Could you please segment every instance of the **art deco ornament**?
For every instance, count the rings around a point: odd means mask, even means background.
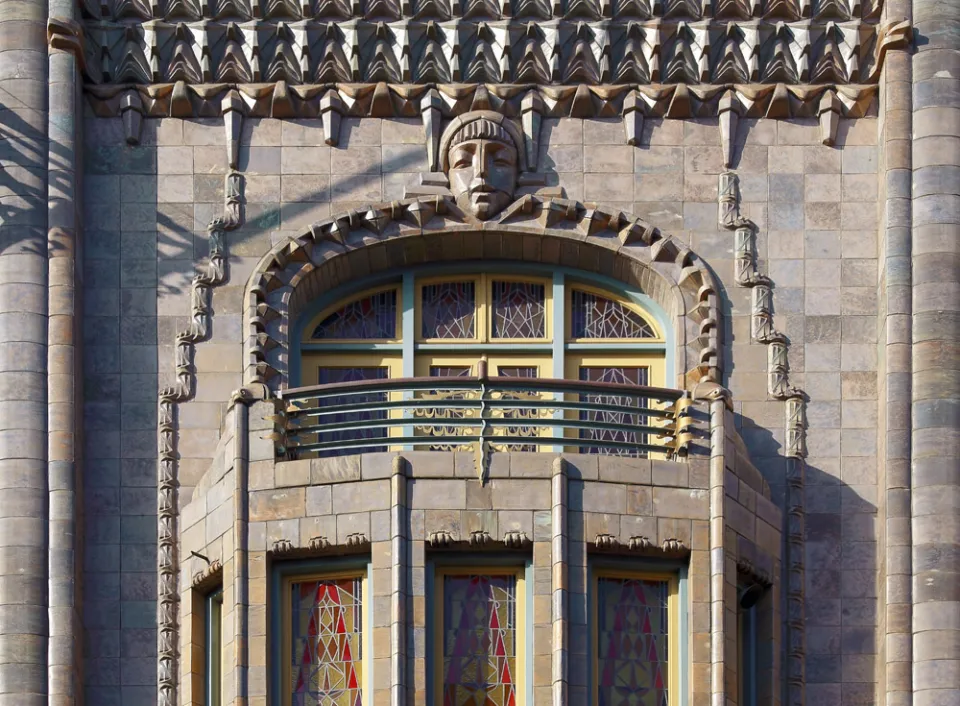
[[[441,167],[448,177],[450,190],[461,210],[481,220],[487,220],[499,213],[514,200],[518,177],[523,168],[523,141],[518,128],[501,115],[490,111],[474,111],[452,121],[442,136],[440,145]]]

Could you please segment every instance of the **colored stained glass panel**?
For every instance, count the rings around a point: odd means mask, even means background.
[[[322,385],[331,383],[354,382],[365,380],[385,379],[389,378],[387,367],[319,367],[318,372],[318,383]],[[387,430],[383,427],[371,428],[347,429],[319,434],[318,441],[325,442],[383,438],[387,436]],[[319,418],[320,424],[338,424],[381,420],[387,418],[386,410],[369,409],[338,414],[328,414]],[[366,393],[320,398],[320,407],[334,407],[350,404],[386,402],[388,394],[381,392]],[[336,456],[351,453],[351,449],[320,451],[320,457]],[[375,447],[370,451],[385,451],[387,447]]]
[[[360,706],[362,702],[362,579],[349,578],[314,580],[291,584],[292,641],[291,646],[291,680],[292,706]]]
[[[668,608],[669,586],[668,581],[616,578],[599,578],[598,583],[597,609],[598,613],[598,706],[668,706]]]
[[[492,338],[509,339],[541,339],[545,337],[546,310],[545,305],[545,288],[543,284],[519,282],[492,281]]]
[[[397,335],[397,290],[389,290],[370,295],[348,303],[323,319],[312,334],[312,339],[395,339]]]
[[[449,282],[425,285],[421,291],[421,334],[424,339],[472,339],[476,337],[476,295],[474,281],[465,282]]]
[[[631,385],[649,385],[648,369],[644,367],[579,367],[581,381],[613,383]],[[582,411],[579,418],[584,421],[628,425],[647,425],[647,416],[626,411]],[[639,431],[587,428],[580,431],[580,439],[635,443],[646,443],[647,435]],[[624,407],[644,407],[647,403],[647,399],[629,395],[603,394],[581,395],[581,401],[590,403]],[[613,455],[644,455],[628,448],[606,447],[589,447],[581,447],[581,453]]]
[[[517,578],[512,575],[447,575],[443,582],[444,619],[443,632],[443,706],[515,706],[517,697],[517,609],[516,600]]]
[[[571,298],[571,337],[577,339],[622,339],[655,338],[656,334],[652,326],[638,313],[620,302],[581,290],[573,290]]]

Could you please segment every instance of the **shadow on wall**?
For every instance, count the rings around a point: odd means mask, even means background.
[[[844,693],[862,692],[862,703],[871,703],[874,696],[874,669],[879,653],[876,632],[883,607],[878,596],[879,546],[878,510],[875,499],[866,497],[876,486],[854,486],[841,481],[839,454],[836,459],[813,460],[806,465],[804,503],[804,557],[805,579],[804,591],[807,695],[810,703],[825,702],[829,691],[842,686]],[[735,413],[735,422],[750,450],[755,464],[770,485],[773,498],[787,516],[785,505],[786,459],[779,455],[783,446],[771,432],[748,417]],[[857,462],[853,459],[843,458],[843,463]],[[875,464],[875,459],[870,458],[863,461]],[[781,551],[786,556],[785,543]],[[817,434],[815,428],[807,433]]]
[[[184,263],[192,261],[194,270],[202,266],[208,254],[206,227],[210,220],[222,214],[227,154],[223,144],[209,147],[223,153],[215,174],[195,173],[193,191],[169,197],[165,202],[158,202],[158,192],[163,186],[163,180],[177,177],[158,173],[157,145],[143,143],[156,142],[157,121],[145,121],[141,146],[126,146],[119,119],[113,119],[108,126],[96,125],[104,134],[98,144],[86,144],[85,170],[91,177],[121,175],[118,194],[99,193],[89,187],[84,195],[93,212],[86,214],[88,241],[91,259],[132,258],[159,260],[158,296],[188,293],[191,273],[185,271]],[[226,237],[227,252],[236,272],[231,275],[228,286],[244,285],[248,268],[269,249],[271,233],[295,234],[326,215],[326,211],[301,223],[293,231],[283,225],[332,202],[332,183],[312,191],[297,191],[297,201],[257,201],[245,192],[245,223]],[[336,192],[344,194],[362,193],[364,186],[376,180],[379,193],[384,175],[400,174],[412,177],[426,169],[420,153],[402,154],[379,163],[376,172],[337,175]],[[239,173],[253,177],[280,177],[279,147],[250,146],[249,135],[259,121],[249,120],[239,150]],[[339,147],[329,148],[343,152],[351,147],[351,139],[357,131],[357,120],[344,120]],[[268,170],[257,167],[262,161],[258,150],[275,150],[278,156]],[[362,201],[344,200],[339,203],[354,206],[383,202],[384,197]],[[179,264],[181,277],[162,276]],[[329,169],[318,168],[317,175],[329,178]],[[244,190],[249,192],[249,177]]]

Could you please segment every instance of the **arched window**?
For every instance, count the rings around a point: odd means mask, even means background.
[[[666,318],[646,296],[567,271],[537,273],[454,271],[426,270],[406,273],[396,279],[326,301],[299,322],[299,366],[294,359],[290,373],[296,387],[365,381],[489,376],[500,378],[547,379],[640,386],[670,387]],[[328,425],[341,424],[336,432],[327,426],[323,439],[329,442],[425,433],[425,426],[387,433],[377,420],[393,419],[395,394],[374,384],[367,394],[353,390],[349,399],[332,393],[319,399],[319,406],[345,408],[345,416],[322,412]],[[616,439],[617,430],[598,427],[630,418],[642,427],[646,416],[615,414],[605,407],[623,407],[626,401],[612,394],[579,395],[589,409],[577,410],[581,439]],[[505,431],[513,435],[534,434],[533,427],[520,424]],[[518,407],[502,414],[519,420],[534,413]],[[499,399],[541,400],[546,398],[517,393]],[[448,399],[469,399],[468,392],[447,392]],[[535,445],[513,443],[509,450],[535,450]],[[587,445],[582,451],[612,452]],[[557,413],[542,406],[538,414]]]

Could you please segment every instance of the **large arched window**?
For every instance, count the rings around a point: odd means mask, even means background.
[[[666,318],[646,296],[572,271],[488,271],[437,269],[410,272],[318,303],[315,309],[302,318],[295,334],[300,340],[299,359],[292,360],[291,369],[295,387],[379,380],[475,377],[481,374],[502,378],[566,379],[583,382],[668,387],[671,373]],[[392,413],[389,403],[390,393],[374,389],[370,394],[325,398],[324,406],[346,405],[351,414],[340,421],[357,421],[358,405],[368,404],[367,419],[387,419]],[[376,439],[389,435],[375,427],[343,431],[344,437]],[[581,421],[608,421],[614,417],[601,410],[581,412]],[[621,403],[612,397],[581,398],[596,405]],[[512,444],[510,450],[534,450],[536,446]],[[596,438],[602,432],[577,433],[580,439]],[[519,434],[531,429],[518,426],[510,430]],[[530,410],[511,412],[517,418]],[[324,438],[335,441],[339,431]],[[589,446],[581,450],[600,451]]]

